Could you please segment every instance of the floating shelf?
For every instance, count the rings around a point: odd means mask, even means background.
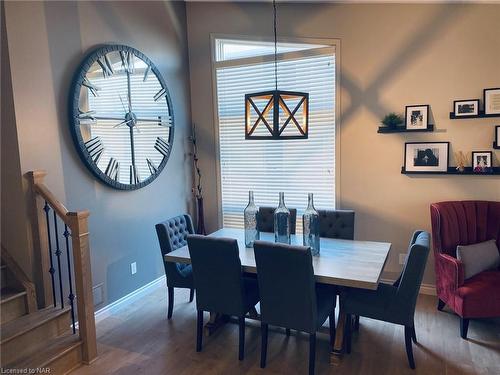
[[[465,167],[465,170],[463,172],[459,172],[455,167],[449,167],[447,171],[432,172],[414,171],[406,171],[403,166],[400,174],[413,175],[447,175],[445,174],[452,175],[464,175],[485,176],[500,175],[500,167],[493,167],[492,172],[484,173],[479,173],[473,172],[472,167]]]
[[[454,112],[450,112],[449,118],[452,119],[463,119],[482,118],[496,118],[494,117],[500,118],[500,114],[485,114],[484,111],[480,111],[478,115],[473,115],[459,116],[455,116]]]
[[[420,132],[429,132],[434,131],[434,125],[430,123],[426,129],[406,129],[406,127],[401,126],[393,128],[387,127],[388,126],[383,126],[379,127],[377,133],[385,134],[390,133],[401,133],[405,132],[409,133]]]

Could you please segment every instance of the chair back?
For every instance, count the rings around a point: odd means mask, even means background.
[[[191,217],[187,214],[183,214],[169,219],[163,222],[159,223],[155,226],[160,246],[160,249],[167,279],[177,277],[182,267],[178,264],[173,262],[165,262],[164,257],[167,254],[179,248],[187,245],[187,236],[194,233],[193,225]]]
[[[258,230],[261,232],[274,232],[274,212],[276,208],[270,207],[259,207],[258,219],[257,222]],[[290,212],[290,226],[291,224],[290,233],[292,234],[296,234],[296,224],[297,210],[294,208],[288,208]]]
[[[355,217],[355,212],[351,210],[318,210],[320,227],[320,237],[334,238],[341,239],[352,240],[354,239]]]
[[[261,320],[265,323],[298,330],[311,333],[315,333],[317,316],[315,283],[311,251],[309,247],[295,246],[255,240],[254,249],[261,302]]]
[[[237,240],[226,238],[219,238],[196,235],[189,235],[187,239],[193,272],[194,284],[196,291],[197,310],[216,312],[231,315],[240,316],[244,314],[243,307],[243,290],[242,269],[240,260]]]
[[[449,201],[445,202],[433,203],[430,208],[431,214],[433,245],[435,252],[447,254],[456,258],[456,249],[458,245],[468,245],[483,242],[488,240],[495,239],[498,248],[500,249],[500,202],[488,201]]]
[[[412,319],[415,309],[416,302],[418,295],[427,261],[428,256],[430,249],[430,236],[428,232],[419,230],[413,234],[406,260],[399,280],[395,285],[397,287],[396,298],[396,307],[402,314],[408,316]]]

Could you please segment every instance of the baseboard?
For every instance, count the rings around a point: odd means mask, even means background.
[[[435,285],[429,284],[421,284],[420,290],[419,293],[425,295],[430,295],[435,296],[437,295],[435,287]],[[387,279],[381,279],[382,282],[391,284],[395,282],[395,280]]]

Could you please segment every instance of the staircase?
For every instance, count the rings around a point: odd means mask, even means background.
[[[52,194],[43,183],[44,171],[28,173],[32,191],[32,200],[34,211],[33,233],[34,251],[33,258],[37,263],[38,269],[34,273],[34,283],[30,280],[3,246],[1,250],[0,279],[0,373],[37,373],[66,374],[83,364],[88,364],[96,358],[95,326],[91,288],[90,259],[88,241],[87,212],[69,212]],[[58,223],[63,225],[64,232],[58,230]],[[79,330],[74,329],[77,317]],[[56,236],[62,236],[62,241],[56,240]],[[59,243],[66,243],[64,247]]]

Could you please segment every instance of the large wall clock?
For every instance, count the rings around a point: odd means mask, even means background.
[[[84,60],[75,75],[70,93],[69,111],[71,132],[80,157],[92,173],[105,184],[118,189],[127,190],[138,189],[152,182],[161,172],[168,160],[173,145],[174,127],[174,120],[171,101],[166,84],[160,73],[150,59],[136,49],[122,45],[106,45],[91,52]]]

